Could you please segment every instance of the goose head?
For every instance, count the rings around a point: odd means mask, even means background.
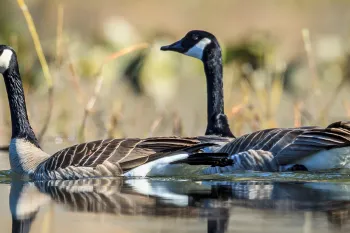
[[[210,55],[211,55],[212,51],[217,50],[221,52],[221,50],[218,42],[214,35],[208,32],[199,30],[192,30],[185,35],[182,39],[170,45],[160,47],[162,51],[173,51],[202,60],[204,62],[209,59]]]
[[[209,32],[198,30],[192,30],[185,35],[182,39],[170,45],[160,47],[162,51],[173,51],[199,59],[203,62],[207,81],[207,118],[208,116],[207,124],[206,135],[217,135],[227,137],[234,137],[229,128],[227,117],[224,112],[223,85],[223,72],[221,48],[215,36]]]
[[[14,64],[15,60],[15,54],[14,50],[10,47],[6,45],[0,45],[0,73],[3,74]]]

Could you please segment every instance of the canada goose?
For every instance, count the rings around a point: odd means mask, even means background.
[[[195,165],[212,165],[203,172],[207,174],[225,172],[231,172],[237,170],[250,170],[275,172],[282,171],[323,171],[328,170],[350,168],[350,122],[335,122],[326,128],[312,127],[288,128],[281,128],[267,129],[244,135],[231,142],[223,146],[214,153],[209,153],[193,154],[185,159],[172,162],[175,163],[185,163]]]
[[[161,170],[163,165],[180,158],[184,158],[188,155],[176,152],[181,151],[198,151],[202,148],[209,146],[214,146],[213,142],[218,143],[227,143],[230,139],[221,137],[211,136],[207,136],[192,138],[187,138],[167,137],[139,139],[135,138],[123,139],[111,139],[95,141],[76,145],[59,151],[51,156],[42,150],[34,133],[28,119],[23,88],[18,65],[16,53],[11,47],[4,45],[0,45],[0,72],[3,75],[7,92],[10,109],[12,126],[12,135],[9,150],[10,163],[12,171],[22,176],[26,176],[32,179],[75,179],[87,177],[129,175],[127,176],[140,175],[144,176],[150,173],[155,166]],[[137,171],[132,169],[137,167]]]
[[[341,168],[350,168],[350,122],[337,122],[330,125],[326,128],[312,127],[288,128],[280,128],[263,130],[242,136],[228,143],[214,153],[200,154],[194,154],[183,160],[179,160],[173,163],[186,163],[196,165],[212,165],[204,172],[211,173],[239,170],[281,171],[294,170],[305,170],[314,171]],[[215,36],[210,33],[205,31],[194,30],[187,33],[184,38],[170,45],[161,47],[161,50],[178,52],[201,60],[204,64],[207,81],[208,97],[208,124],[207,131],[216,132],[224,130],[230,132],[228,126],[226,117],[223,112],[222,69],[220,46]]]
[[[234,137],[229,127],[227,117],[224,112],[223,85],[223,73],[221,48],[214,35],[204,31],[189,31],[184,38],[170,45],[161,47],[161,50],[166,51],[175,51],[198,59],[203,62],[207,81],[207,128],[205,134],[208,135],[217,135],[225,137]]]

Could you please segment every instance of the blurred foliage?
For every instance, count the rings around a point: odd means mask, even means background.
[[[350,57],[348,53],[350,33],[344,31],[337,18],[341,15],[346,15],[348,3],[344,1],[324,2],[268,1],[264,3],[249,1],[237,3],[230,1],[215,3],[215,13],[211,2],[174,2],[170,10],[166,2],[152,1],[144,2],[140,1],[128,2],[103,0],[103,2],[61,1],[48,2],[37,0],[27,2],[39,32],[44,51],[54,79],[54,99],[53,118],[48,130],[47,141],[51,142],[50,149],[54,150],[53,141],[62,143],[61,136],[68,145],[77,141],[78,129],[84,115],[84,108],[93,94],[97,84],[97,73],[105,58],[111,54],[138,43],[147,42],[151,44],[149,49],[131,53],[104,66],[101,91],[86,123],[86,140],[104,137],[163,135],[198,135],[204,133],[206,121],[206,92],[203,66],[199,61],[179,54],[159,51],[159,47],[179,39],[190,29],[202,29],[210,31],[218,37],[222,46],[224,61],[224,75],[225,109],[234,132],[238,135],[254,130],[270,127],[312,124],[326,124],[335,120],[346,120],[350,113],[350,103],[348,99]],[[0,7],[0,43],[9,44],[17,51],[26,94],[29,114],[35,130],[40,130],[45,111],[46,88],[41,68],[31,39],[20,11],[12,1],[5,0],[6,7]],[[4,111],[0,118],[2,142],[7,142],[10,131],[8,104],[0,104]],[[314,27],[310,32],[311,53],[307,55],[300,30],[306,26]],[[62,7],[63,27],[60,35],[58,27],[59,3]],[[1,93],[1,103],[7,102],[6,95]],[[319,84],[314,87],[312,79],[314,74]],[[315,70],[310,65],[310,58],[316,62]],[[317,17],[326,13],[325,19]]]
[[[125,67],[124,71],[123,76],[125,79],[125,81],[129,83],[135,95],[142,95],[145,93],[143,89],[142,85],[140,82],[140,72],[142,68],[144,65],[145,60],[148,55],[149,51],[143,51],[134,56],[131,60],[129,64]]]

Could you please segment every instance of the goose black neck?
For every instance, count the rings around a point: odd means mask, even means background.
[[[9,104],[10,108],[12,127],[12,138],[20,138],[25,139],[31,142],[39,148],[40,148],[38,141],[35,135],[29,122],[26,107],[25,99],[22,82],[20,76],[19,70],[16,59],[13,57],[11,60],[10,66],[4,73],[4,78],[7,91]]]
[[[206,51],[203,56],[204,69],[205,71],[207,82],[207,113],[208,123],[205,135],[216,135],[226,137],[234,137],[229,127],[228,121],[227,117],[224,112],[223,80],[223,75],[222,58],[220,46],[214,43],[207,46]]]

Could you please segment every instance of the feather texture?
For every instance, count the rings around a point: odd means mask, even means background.
[[[233,141],[226,144],[215,152],[221,154],[227,154],[227,159],[223,160],[222,156],[219,157],[214,154],[204,154],[198,161],[195,153],[188,158],[181,161],[183,163],[193,164],[195,159],[196,164],[217,166],[219,163],[221,167],[230,166],[230,168],[209,168],[204,171],[206,173],[215,173],[230,170],[247,170],[270,171],[279,171],[287,166],[295,164],[301,165],[306,164],[313,170],[320,168],[342,168],[346,167],[350,161],[350,156],[345,148],[350,146],[350,122],[335,122],[326,128],[314,127],[282,128],[266,129],[242,136]],[[308,158],[326,150],[331,150],[344,147],[342,151],[335,151],[334,158],[332,162],[337,164],[330,164],[326,167],[324,162],[319,167],[316,163],[320,163],[316,160],[308,160]],[[319,155],[323,155],[318,159],[329,159],[328,156],[332,156],[332,152]]]
[[[122,139],[111,139],[95,141],[76,145],[59,151],[41,163],[31,175],[32,178],[41,180],[52,179],[75,179],[87,177],[108,176],[119,176],[132,169],[143,164],[168,156],[177,151],[184,151],[187,153],[199,152],[201,148],[216,146],[215,142],[221,144],[230,140],[229,139],[220,137],[210,136],[201,136],[203,137],[191,138],[167,137],[158,137],[143,139],[134,138]]]

